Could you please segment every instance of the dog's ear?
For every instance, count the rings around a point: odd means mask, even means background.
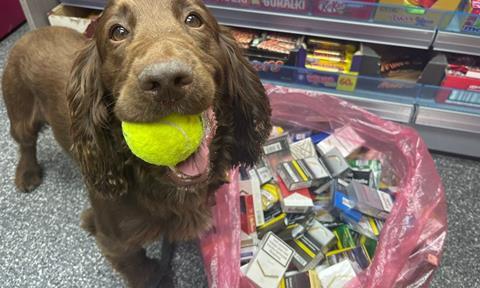
[[[112,131],[119,128],[114,126],[109,109],[112,105],[112,97],[104,88],[100,74],[101,62],[98,50],[94,40],[89,40],[88,44],[78,53],[73,65],[67,90],[67,96],[71,119],[72,151],[82,170],[88,189],[96,196],[107,198],[115,198],[127,192],[127,182],[124,177],[124,161],[120,159],[120,141],[115,141],[115,135]]]
[[[234,116],[230,119],[233,129],[234,143],[232,143],[230,152],[232,165],[243,164],[251,165],[255,164],[262,152],[262,146],[270,134],[271,128],[270,118],[271,114],[271,108],[263,86],[257,74],[244,56],[228,29],[222,27],[220,33],[219,39],[221,48],[225,54],[224,73],[224,81],[223,97],[222,101],[226,101],[231,114]]]

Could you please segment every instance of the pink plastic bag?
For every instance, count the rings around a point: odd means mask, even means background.
[[[427,287],[440,263],[447,229],[447,218],[445,194],[442,183],[426,145],[413,129],[384,120],[345,101],[315,92],[309,92],[266,84],[266,88],[271,101],[274,123],[316,130],[331,131],[349,125],[369,148],[376,150],[384,155],[387,165],[397,177],[398,191],[394,208],[383,228],[374,259],[370,267],[349,283],[348,287]],[[240,243],[239,194],[236,174],[232,176],[232,182],[217,193],[217,205],[215,209],[215,229],[202,239],[202,246],[210,287],[228,288],[237,287],[254,287],[243,276],[239,270],[240,256]]]

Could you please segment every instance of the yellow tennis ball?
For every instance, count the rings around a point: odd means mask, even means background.
[[[202,119],[201,115],[187,115],[171,114],[154,123],[138,123],[122,122],[122,129],[124,137],[128,146],[134,155],[148,163],[160,166],[174,166],[185,160],[195,152],[201,144],[204,132]]]

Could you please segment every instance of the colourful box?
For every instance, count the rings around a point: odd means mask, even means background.
[[[436,28],[438,24],[441,28],[445,28],[450,23],[453,13],[449,14],[443,13],[445,11],[457,11],[463,0],[439,0],[429,9],[425,9],[425,14],[409,13],[412,9],[404,5],[404,0],[379,0],[380,5],[377,9],[375,16],[375,20],[378,22],[385,22],[389,24],[398,24],[402,26],[413,26],[421,28]]]

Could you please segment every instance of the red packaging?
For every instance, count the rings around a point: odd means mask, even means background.
[[[437,1],[438,0],[408,0],[409,3],[416,6],[420,6],[427,9],[432,7]]]
[[[297,193],[308,198],[312,199],[312,197],[310,193],[308,188],[305,188],[291,191],[287,188],[285,184],[281,178],[277,178],[278,180],[278,184],[280,188],[281,193],[283,198],[286,198],[292,195],[292,194]]]
[[[476,92],[480,92],[480,78],[469,77],[460,75],[456,75],[446,74],[441,86],[443,87],[461,90],[471,91]],[[452,94],[452,91],[448,89],[440,89],[437,95],[437,102],[443,103],[446,102],[450,102],[449,99]],[[454,104],[458,104],[453,101]],[[465,92],[465,94],[469,92]],[[460,92],[462,91],[457,91]],[[469,96],[464,96],[467,97]],[[469,98],[464,98],[467,99]]]
[[[378,0],[356,0],[352,1],[340,0],[314,0],[313,3],[312,11],[314,15],[322,16],[337,17],[357,19],[370,19],[372,16],[376,8],[375,4]]]
[[[256,231],[256,226],[254,212],[253,199],[253,195],[241,195],[240,197],[241,225],[241,229],[248,235]]]

